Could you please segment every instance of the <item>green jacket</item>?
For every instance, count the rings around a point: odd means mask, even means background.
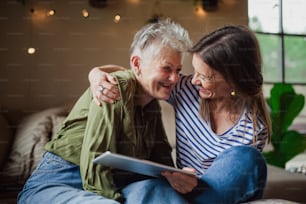
[[[171,157],[171,149],[164,130],[161,118],[161,109],[157,100],[154,100],[144,107],[138,105],[136,98],[139,86],[131,70],[112,73],[117,78],[119,90],[121,95],[121,100],[113,104],[103,103],[101,108],[93,101],[93,97],[89,87],[76,103],[64,122],[55,139],[46,144],[46,150],[54,153],[60,156],[64,159],[80,166],[83,185],[84,190],[94,192],[105,197],[118,200],[122,199],[121,193],[116,190],[118,188],[115,183],[116,178],[120,179],[125,178],[128,184],[132,174],[123,174],[108,167],[92,163],[93,159],[106,151],[110,151],[139,158],[146,159],[169,165],[173,165]]]

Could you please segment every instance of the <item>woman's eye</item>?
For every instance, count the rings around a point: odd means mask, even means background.
[[[212,81],[214,80],[214,75],[206,76],[202,74],[198,73],[195,74],[200,78],[200,79],[204,81],[209,81],[207,82]]]
[[[163,67],[163,70],[166,72],[171,72],[172,71],[171,67]]]

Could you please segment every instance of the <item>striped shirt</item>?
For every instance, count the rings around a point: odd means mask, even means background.
[[[199,114],[199,110],[201,98],[196,87],[190,83],[193,76],[182,76],[172,92],[168,101],[174,108],[176,121],[177,163],[178,168],[189,167],[196,169],[198,175],[203,174],[211,165],[219,153],[233,146],[244,145],[253,145],[262,152],[268,135],[267,129],[262,120],[258,119],[258,128],[254,131],[253,125],[250,113],[246,110],[244,110],[238,122],[231,128],[222,134],[218,135],[213,132],[209,121],[204,121]],[[255,144],[253,144],[253,138],[255,134],[257,136],[257,140]]]

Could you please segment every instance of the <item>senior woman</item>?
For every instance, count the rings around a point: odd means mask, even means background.
[[[89,88],[85,92],[79,99],[64,122],[56,137],[46,145],[46,152],[39,165],[25,184],[23,190],[19,193],[18,200],[20,204],[29,203],[33,204],[38,203],[88,203],[92,204],[99,203],[118,203],[122,202],[135,204],[140,203],[185,203],[184,199],[166,183],[166,179],[152,179],[135,174],[112,169],[106,166],[92,163],[93,159],[106,151],[111,151],[130,156],[154,161],[172,166],[171,151],[162,123],[160,109],[157,99],[168,99],[172,90],[179,78],[179,73],[182,68],[183,53],[188,49],[191,43],[187,31],[178,24],[167,19],[157,23],[146,25],[135,34],[131,47],[130,64],[132,69],[118,72],[111,74],[117,80],[119,90],[122,100],[112,104],[104,104],[101,108],[93,102],[93,96]],[[197,181],[191,178],[194,187]],[[145,195],[141,199],[139,195]],[[103,88],[99,90],[103,92]]]

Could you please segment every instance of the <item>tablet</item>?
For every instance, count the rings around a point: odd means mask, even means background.
[[[193,176],[197,176],[196,175],[195,173],[176,168],[169,166],[146,160],[139,159],[119,154],[110,152],[111,151],[107,151],[93,160],[94,164],[100,164],[106,166],[110,166],[110,167],[128,171],[132,172],[149,176],[157,177],[161,177],[161,172],[167,171],[174,172],[178,172],[189,175]]]

